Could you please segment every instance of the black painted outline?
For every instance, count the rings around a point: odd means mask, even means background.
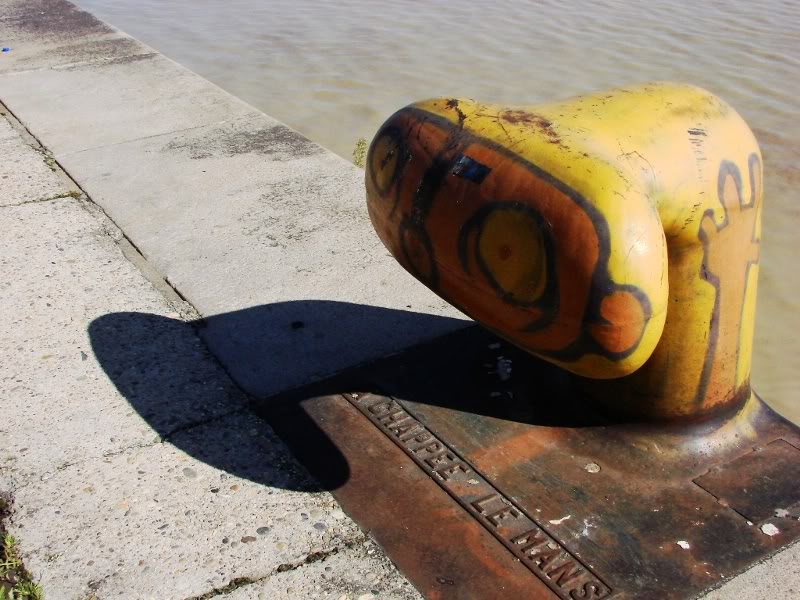
[[[435,254],[430,237],[422,225],[418,224],[412,219],[406,218],[400,223],[398,234],[401,248],[405,262],[412,274],[425,284],[434,289],[438,287],[438,281],[439,277],[437,265],[434,259]],[[413,235],[426,251],[430,267],[430,273],[424,273],[420,271],[418,266],[411,258],[408,246],[408,237]]]
[[[396,126],[389,126],[380,130],[373,140],[367,153],[366,169],[370,178],[372,184],[378,192],[380,197],[385,197],[392,187],[399,182],[409,160],[410,156],[401,131]],[[395,145],[398,155],[394,170],[390,176],[386,185],[382,187],[378,184],[375,171],[373,168],[372,158],[379,141],[385,138],[389,138]],[[389,216],[394,214],[399,205],[401,197],[401,186],[397,185],[393,206]],[[391,156],[387,156],[381,160],[385,163]]]

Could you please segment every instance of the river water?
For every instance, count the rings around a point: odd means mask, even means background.
[[[651,80],[680,80],[707,88],[732,103],[754,129],[765,159],[765,207],[753,377],[754,388],[781,412],[800,424],[800,193],[800,7],[795,0],[701,0],[563,0],[482,2],[430,0],[77,0],[89,10],[348,159],[359,136],[369,139],[387,116],[410,101],[441,95],[464,96],[499,103],[532,104],[623,84]]]

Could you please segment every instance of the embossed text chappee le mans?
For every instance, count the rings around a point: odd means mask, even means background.
[[[541,525],[498,489],[455,451],[392,399],[370,394],[346,394],[346,398],[387,435],[418,465],[455,500],[480,522],[529,569],[563,600],[587,600],[605,598],[613,591],[591,569],[572,554],[555,538],[547,533]]]

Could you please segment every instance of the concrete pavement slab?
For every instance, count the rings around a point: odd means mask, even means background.
[[[284,447],[260,420],[248,414],[235,415],[176,434],[172,443],[161,443],[145,448],[136,448],[99,460],[88,461],[62,469],[46,480],[35,480],[15,491],[15,506],[19,507],[8,526],[10,532],[22,541],[27,569],[38,576],[49,598],[82,600],[94,594],[97,598],[178,599],[199,596],[242,578],[259,580],[331,554],[348,545],[364,541],[364,534],[340,512],[330,494],[295,491],[314,487],[286,456]]]
[[[14,114],[55,156],[205,125],[256,112],[250,106],[176,63],[158,54],[138,54],[104,61],[85,63],[48,69],[0,75],[2,100]]]
[[[5,118],[0,119],[0,142],[11,141],[17,140],[21,139],[19,132],[17,132]],[[0,115],[4,115],[5,113],[0,112]]]
[[[51,13],[59,14],[66,10],[72,10],[75,14],[61,16],[66,19],[75,18],[85,22],[89,19],[76,13],[83,12],[76,5],[65,0],[0,0],[0,21],[18,19],[26,16],[30,18],[38,15],[38,20],[43,21],[47,20],[51,18]],[[112,27],[108,24],[103,22],[98,19],[94,19],[99,23],[95,27],[105,26],[107,29]],[[92,33],[95,29],[84,30],[88,33]]]
[[[38,69],[95,60],[100,60],[153,52],[153,50],[131,37],[119,31],[65,0],[0,0],[0,45],[11,50],[0,55],[0,74],[21,71]]]
[[[755,566],[744,573],[732,579],[714,591],[704,596],[702,600],[746,600],[789,599],[800,598],[800,543],[797,543],[768,560]]]
[[[3,524],[17,540],[26,565],[43,587],[47,598],[183,598],[232,589],[251,581],[264,583],[273,575],[295,570],[364,543],[365,536],[326,493],[300,468],[268,426],[245,410],[245,399],[208,352],[195,331],[120,251],[118,232],[93,205],[72,197],[0,208],[4,225],[0,249],[0,353],[4,358],[0,388],[0,491],[14,495],[12,518]],[[404,580],[384,560],[382,579]],[[2,144],[24,142],[1,127]],[[347,568],[364,570],[352,556]]]
[[[418,600],[423,597],[407,582],[375,547],[371,540],[344,548],[320,561],[304,565],[300,568],[276,574],[268,579],[245,586],[220,597],[226,600],[294,600],[301,599],[354,600]]]
[[[4,478],[17,486],[77,462],[153,443],[159,436],[243,407],[245,399],[214,362],[192,329],[122,254],[109,229],[74,198],[0,208],[0,314],[4,315],[0,329],[0,355],[4,366],[0,374],[0,464]],[[163,322],[147,329],[119,318],[113,325],[126,333],[117,348],[106,351],[111,358],[129,348],[158,349],[161,364],[143,360],[148,353],[128,354],[125,365],[117,361],[108,375],[96,358],[88,332],[89,324],[110,312],[134,309],[164,316]],[[118,382],[127,382],[139,410],[134,409],[109,379],[110,375]]]
[[[274,393],[401,349],[465,325],[459,312],[412,279],[389,255],[371,229],[363,196],[363,171],[323,149],[264,114],[257,114],[210,126],[59,157],[62,165],[127,234],[152,264],[197,308],[207,321],[202,335],[239,384],[258,397]]]
[[[0,117],[0,207],[27,202],[39,201],[66,195],[72,191],[65,181],[52,169],[48,167],[41,154],[25,142],[6,120]]]

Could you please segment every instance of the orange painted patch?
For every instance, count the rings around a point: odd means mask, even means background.
[[[623,352],[634,346],[641,337],[645,323],[645,313],[640,301],[634,294],[626,291],[617,291],[607,296],[601,301],[600,314],[608,323],[593,325],[591,329],[591,334],[600,345],[607,350],[614,353]]]

